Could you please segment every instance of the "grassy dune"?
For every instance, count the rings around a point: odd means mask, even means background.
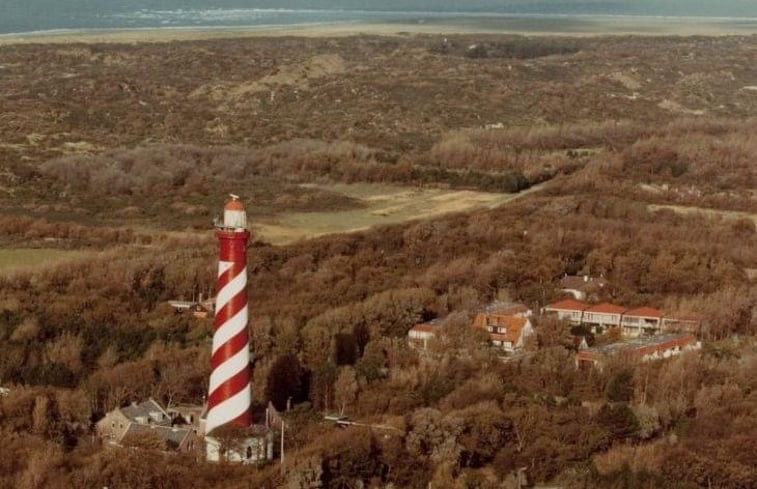
[[[12,248],[8,249],[0,249],[0,275],[26,271],[32,271],[40,269],[47,266],[54,265],[83,258],[89,254],[89,252],[76,250],[78,251],[38,248]]]
[[[298,212],[281,214],[270,220],[259,223],[253,223],[253,229],[265,240],[275,244],[283,244],[301,239],[328,234],[363,230],[377,225],[398,223],[410,220],[427,218],[453,212],[458,212],[477,208],[497,206],[513,198],[516,194],[504,194],[462,190],[452,190],[425,188],[413,188],[387,185],[365,184],[334,184],[330,185],[311,185],[311,187],[338,193],[357,199],[364,204],[363,208],[343,211],[323,212]]]

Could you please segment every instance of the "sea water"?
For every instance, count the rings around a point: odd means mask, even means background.
[[[592,17],[646,17],[679,19],[694,18],[708,18],[732,22],[757,21],[757,0],[482,0],[159,0],[0,0],[0,34],[63,30],[163,28],[201,28],[292,26],[311,24],[330,24],[344,22],[420,22],[459,18],[476,19],[517,18],[558,20]]]

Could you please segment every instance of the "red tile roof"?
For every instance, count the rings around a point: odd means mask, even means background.
[[[664,313],[657,309],[650,307],[645,306],[628,310],[624,314],[624,316],[662,318]]]
[[[422,324],[418,324],[412,327],[411,331],[427,333],[434,333],[436,329],[433,325],[426,323]]]
[[[625,307],[612,304],[608,303],[603,303],[592,306],[585,310],[585,312],[592,313],[617,314],[623,314],[627,310]]]
[[[681,313],[670,315],[665,315],[665,319],[673,321],[690,322],[700,322],[704,320],[704,316],[698,313],[684,312],[686,313]]]
[[[696,343],[696,339],[690,336],[685,336],[683,337],[671,338],[657,343],[643,346],[633,350],[633,354],[639,357],[659,351],[663,351],[677,346],[682,348],[690,344]]]
[[[589,306],[579,301],[571,299],[566,299],[547,305],[546,308],[549,309],[570,310],[577,311],[581,311],[585,310]]]
[[[579,351],[576,356],[578,361],[600,361],[603,359],[621,354],[626,354],[637,358],[641,358],[646,355],[664,351],[677,346],[683,349],[686,346],[696,344],[696,340],[693,336],[687,335],[664,335],[660,336],[640,337],[635,339],[592,348],[585,350]]]
[[[511,342],[514,346],[520,340],[522,332],[528,320],[527,318],[512,316],[503,316],[497,315],[496,320],[491,324],[487,324],[486,318],[487,314],[480,313],[474,321],[474,327],[485,329],[488,326],[507,328],[505,333],[489,333],[491,339],[501,341]]]

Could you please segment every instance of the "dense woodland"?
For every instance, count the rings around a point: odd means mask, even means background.
[[[608,39],[439,38],[431,36],[380,38],[362,37],[343,39],[265,39],[133,45],[7,46],[0,49],[0,242],[5,246],[52,246],[93,251],[86,260],[0,277],[0,385],[11,389],[0,401],[0,487],[224,488],[515,488],[517,471],[524,468],[530,483],[548,482],[570,488],[751,489],[757,480],[757,294],[756,165],[757,95],[740,89],[757,79],[757,45],[754,38]],[[361,204],[340,195],[299,185],[318,181],[387,183],[517,192],[540,185],[537,190],[504,206],[276,246],[256,238],[248,250],[254,404],[283,409],[291,396],[287,462],[254,468],[212,464],[151,449],[106,449],[91,436],[93,423],[114,407],[151,396],[165,403],[200,403],[207,388],[212,320],[174,314],[165,301],[214,290],[216,250],[208,222],[231,190],[243,196],[252,217],[283,210],[350,209]],[[705,315],[709,325],[703,349],[671,360],[637,365],[618,360],[599,372],[575,370],[576,342],[567,323],[536,317],[536,337],[523,357],[504,363],[467,327],[477,306],[496,299],[520,300],[535,310],[560,296],[556,281],[565,274],[602,274],[612,283],[596,299]],[[405,336],[413,323],[446,317],[430,355],[409,348]],[[343,411],[352,418],[394,426],[391,434],[359,427],[340,429],[322,421],[323,414]],[[708,208],[717,214],[682,214],[652,205]],[[680,110],[683,106],[706,110],[700,115]],[[618,338],[596,336],[598,344]]]

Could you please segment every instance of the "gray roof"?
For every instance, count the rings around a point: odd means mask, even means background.
[[[128,418],[135,422],[139,422],[138,418],[147,418],[148,422],[154,423],[160,425],[170,425],[171,421],[169,416],[159,403],[152,399],[149,399],[141,403],[120,408],[121,412]],[[150,415],[159,412],[163,419],[157,420]]]
[[[477,309],[477,312],[482,313],[495,313],[508,310],[519,309],[528,310],[528,307],[523,304],[519,303],[503,301],[496,301],[482,306]]]
[[[166,441],[170,449],[177,449],[190,432],[191,429],[151,425],[144,425],[136,423],[130,423],[123,435],[122,434],[121,440],[130,435],[138,436],[147,432],[152,432],[156,434]]]
[[[563,289],[580,290],[585,291],[604,287],[610,283],[604,277],[578,276],[570,276],[566,275],[559,280],[559,287]]]
[[[666,335],[642,336],[625,341],[589,348],[584,351],[591,353],[596,353],[604,355],[614,355],[624,351],[634,351],[649,346],[661,345],[673,341],[691,338],[691,335],[679,334],[668,334]]]

